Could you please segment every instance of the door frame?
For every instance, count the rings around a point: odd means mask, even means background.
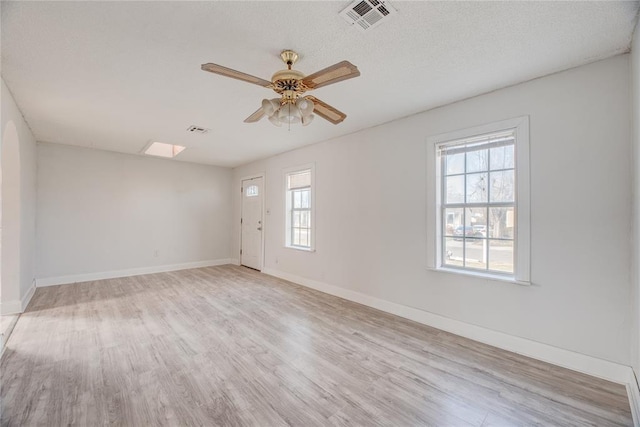
[[[241,195],[240,202],[240,207],[239,211],[240,215],[236,222],[240,224],[238,235],[238,265],[242,265],[242,256],[240,252],[242,249],[242,225],[240,222],[243,217],[243,200],[244,196],[243,181],[259,178],[262,178],[263,183],[261,203],[261,220],[262,224],[261,245],[261,251],[262,255],[259,260],[261,272],[264,267],[265,253],[265,237],[266,227],[265,220],[266,180],[266,172],[259,172],[257,173],[241,177],[240,180]]]

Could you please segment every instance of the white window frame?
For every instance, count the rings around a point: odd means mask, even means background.
[[[315,186],[315,163],[310,163],[302,165],[288,168],[283,170],[283,184],[285,199],[285,240],[284,245],[286,248],[309,252],[315,252],[315,222],[315,207],[316,203]],[[311,179],[310,192],[310,241],[310,247],[293,245],[291,243],[291,223],[292,219],[291,215],[292,209],[291,203],[290,190],[288,189],[287,180],[288,175],[310,170]]]
[[[468,275],[526,285],[530,285],[530,170],[529,147],[529,116],[524,116],[475,127],[427,137],[427,267],[432,270],[450,273]],[[515,211],[516,219],[514,249],[514,275],[506,275],[467,269],[446,267],[442,262],[442,242],[441,211],[442,191],[441,158],[438,152],[438,146],[451,142],[474,137],[513,129],[515,136],[515,175],[516,179],[515,198]]]

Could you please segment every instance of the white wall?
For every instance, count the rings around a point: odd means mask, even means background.
[[[22,311],[24,303],[27,299],[33,283],[35,267],[35,222],[36,200],[36,144],[35,139],[4,81],[2,81],[0,90],[1,104],[2,142],[2,215],[1,287],[0,296],[2,302],[1,311],[5,314]]]
[[[629,55],[623,55],[460,102],[234,169],[234,218],[240,217],[239,178],[266,170],[266,218],[265,269],[307,278],[486,328],[622,364],[630,365],[630,293],[631,161],[630,96]],[[534,285],[527,287],[426,270],[426,137],[523,115],[530,115],[531,175],[531,278]],[[283,168],[311,162],[316,163],[316,253],[310,253],[284,248],[284,227]],[[238,221],[234,219],[234,256],[238,255]],[[311,132],[313,126],[296,131]]]
[[[45,143],[38,143],[37,278],[52,280],[56,278],[207,261],[224,260],[230,257],[231,201],[231,169]]]
[[[640,31],[637,24],[632,42],[631,63],[633,130],[633,169],[634,173],[633,186],[634,193],[633,200],[633,228],[634,232],[632,237],[634,245],[632,255],[632,276],[633,282],[632,299],[631,297],[633,311],[632,336],[632,362],[636,375],[640,375]]]

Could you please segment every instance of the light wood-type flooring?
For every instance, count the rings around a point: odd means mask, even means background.
[[[333,425],[392,426],[629,425],[633,424],[625,387],[520,356],[236,266],[222,266],[66,285],[38,289],[26,312],[19,318],[1,361],[2,424],[11,426],[112,425],[241,426],[329,426]]]

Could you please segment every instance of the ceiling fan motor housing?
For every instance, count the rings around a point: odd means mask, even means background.
[[[302,79],[305,77],[304,74],[296,70],[281,70],[272,75],[272,85],[275,92],[283,95],[284,96],[286,92],[294,92],[296,97],[304,93],[308,88],[302,83]],[[288,98],[292,96],[292,94],[288,94]]]

